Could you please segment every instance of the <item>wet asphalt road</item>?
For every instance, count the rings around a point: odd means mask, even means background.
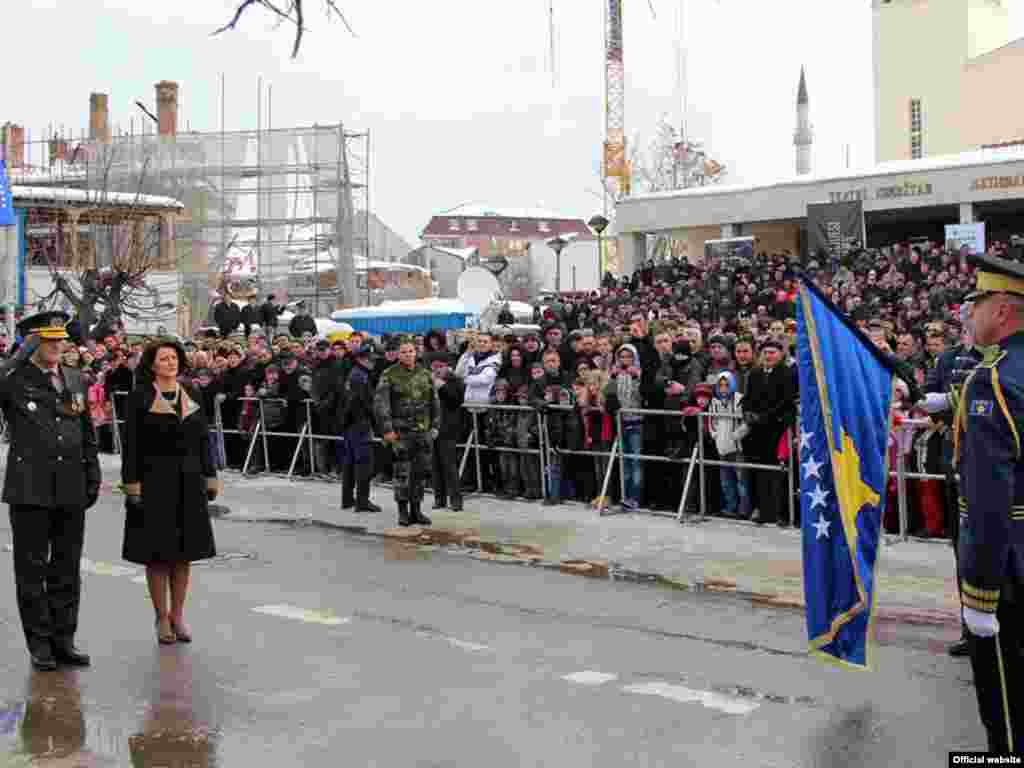
[[[0,766],[487,766],[857,766],[942,766],[950,749],[979,748],[984,742],[969,681],[969,665],[941,654],[949,632],[928,626],[883,626],[880,673],[858,673],[834,669],[804,657],[802,616],[797,612],[753,606],[736,598],[574,577],[534,568],[481,562],[442,551],[424,551],[317,528],[217,521],[219,550],[234,557],[196,568],[188,615],[195,643],[158,648],[140,570],[128,569],[119,559],[122,517],[115,499],[104,499],[87,523],[84,599],[78,641],[94,656],[91,670],[32,673],[29,668],[15,608],[6,513],[0,524]]]

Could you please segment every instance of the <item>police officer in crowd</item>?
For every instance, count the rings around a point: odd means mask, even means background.
[[[422,513],[421,506],[424,493],[424,477],[431,464],[431,449],[440,425],[439,400],[430,371],[416,364],[417,349],[413,339],[403,338],[399,346],[398,363],[388,368],[382,375],[375,393],[375,409],[378,425],[385,442],[390,445],[394,453],[394,492],[399,511],[399,526],[431,525],[431,520]]]
[[[968,631],[968,642],[981,720],[988,734],[989,751],[1007,753],[1020,748],[1024,732],[1024,697],[1022,691],[1021,643],[1024,638],[1022,611],[1024,607],[1024,463],[1020,436],[1024,427],[1024,266],[997,257],[971,257],[978,267],[976,293],[972,294],[975,341],[986,349],[982,363],[967,377],[956,415],[954,442],[954,464],[960,471],[962,496],[958,556],[963,619]]]
[[[946,522],[956,561],[959,535],[958,485],[952,464],[953,452],[953,418],[962,395],[963,384],[969,374],[982,360],[982,353],[974,342],[971,312],[973,304],[965,301],[961,306],[960,319],[964,331],[961,343],[943,353],[929,372],[925,387],[926,397],[924,404],[925,410],[942,421],[946,428],[943,437],[940,464],[941,470],[946,476]],[[967,627],[962,625],[961,639],[949,647],[948,651],[953,657],[968,656]]]
[[[67,335],[68,314],[61,312],[45,312],[26,318],[18,326],[18,332],[25,340],[19,352],[0,369],[0,405],[9,423],[10,441],[3,496],[10,509],[17,602],[31,660],[36,670],[55,670],[58,665],[89,666],[90,657],[74,646],[81,592],[80,564],[84,535],[85,511],[97,502],[101,481],[96,438],[86,405],[86,391],[79,371],[59,364]]]
[[[372,347],[365,343],[352,350],[353,365],[349,374],[339,388],[343,390],[336,407],[336,424],[342,437],[343,468],[342,473],[342,509],[355,508],[355,512],[380,512],[381,508],[370,501],[370,482],[373,468],[372,459],[372,437],[374,413],[374,389],[371,383],[372,363]]]

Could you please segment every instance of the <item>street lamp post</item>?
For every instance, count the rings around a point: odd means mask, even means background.
[[[555,290],[556,294],[560,294],[560,255],[565,246],[568,244],[568,240],[559,235],[546,241],[546,244],[556,253],[556,269]]]
[[[601,214],[595,214],[588,222],[588,226],[597,233],[598,241],[597,270],[597,278],[599,289],[603,280],[602,267],[603,245],[602,235],[609,223],[609,220]]]

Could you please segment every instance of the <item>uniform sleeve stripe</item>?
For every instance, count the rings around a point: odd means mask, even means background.
[[[966,581],[962,581],[961,588],[964,594],[968,594],[977,599],[985,601],[994,601],[999,599],[1000,593],[1000,589],[990,590],[981,589],[973,586]]]
[[[962,595],[962,604],[967,607],[980,612],[992,614],[997,613],[998,602],[979,601],[966,594]]]
[[[1005,417],[1009,425],[1013,435],[1016,447],[1016,457],[1019,461],[1021,457],[1021,442],[1015,421],[1011,416],[1003,391],[999,383],[999,377],[997,368],[993,367],[991,370],[991,381],[995,396]]]

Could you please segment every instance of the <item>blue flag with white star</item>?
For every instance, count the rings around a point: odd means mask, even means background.
[[[849,668],[870,669],[874,638],[875,576],[888,470],[887,451],[894,377],[888,361],[852,323],[806,279],[801,278],[797,349],[801,404],[799,454],[803,573],[809,648],[812,655]]]
[[[14,212],[11,192],[6,170],[6,162],[0,159],[0,226],[14,226],[16,222]]]

